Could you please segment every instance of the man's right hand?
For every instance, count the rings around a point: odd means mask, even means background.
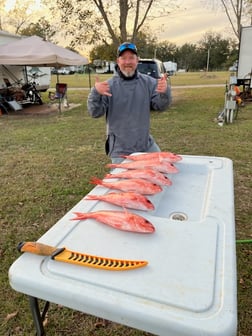
[[[95,85],[94,85],[97,91],[100,95],[111,96],[113,95],[110,93],[110,89],[109,85],[107,81],[100,82],[99,78],[100,77],[96,76],[95,81]]]

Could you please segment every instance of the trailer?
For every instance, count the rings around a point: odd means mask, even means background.
[[[166,70],[169,75],[173,75],[176,74],[177,70],[177,64],[176,62],[168,61],[167,62],[163,62],[164,65]]]
[[[237,85],[243,87],[242,94],[243,100],[251,100],[252,96],[251,97],[252,81],[251,82],[252,74],[252,42],[251,44],[252,38],[252,26],[248,26],[246,27],[242,27],[241,32],[240,42],[239,49],[238,65],[237,72]]]
[[[95,65],[95,69],[96,73],[101,74],[111,74],[115,72],[115,62],[111,61],[101,60],[94,60],[93,63]]]

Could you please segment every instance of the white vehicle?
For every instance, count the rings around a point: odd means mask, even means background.
[[[173,75],[176,74],[177,70],[177,64],[176,62],[168,61],[167,62],[163,62],[164,65],[166,70],[169,75]]]

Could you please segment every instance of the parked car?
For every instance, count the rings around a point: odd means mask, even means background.
[[[70,73],[70,70],[67,68],[59,68],[58,70],[58,74],[67,75],[71,74]]]
[[[160,60],[156,59],[140,59],[137,67],[138,71],[144,74],[150,75],[151,76],[155,78],[160,78],[167,74],[164,64]]]
[[[66,75],[73,74],[77,71],[75,71],[75,67],[64,67],[60,68],[52,68],[51,70],[51,74],[57,74]]]

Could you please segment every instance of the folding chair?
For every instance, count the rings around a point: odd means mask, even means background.
[[[64,107],[69,107],[69,105],[67,97],[67,84],[65,83],[56,83],[56,91],[54,92],[49,92],[49,96],[48,94],[49,99],[53,101],[55,100],[59,102],[59,110],[61,110],[61,106],[62,102]]]

